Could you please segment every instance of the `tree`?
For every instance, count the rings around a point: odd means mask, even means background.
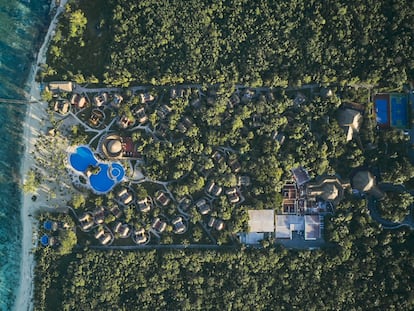
[[[72,196],[72,200],[71,205],[72,203],[73,208],[77,209],[84,206],[86,202],[85,196],[81,194],[77,193]]]
[[[410,209],[414,201],[414,197],[409,193],[405,192],[399,193],[387,192],[385,198],[378,202],[378,208],[380,213],[383,218],[396,222],[400,222],[410,213]]]
[[[60,245],[59,250],[60,255],[66,255],[71,253],[73,248],[77,243],[77,238],[76,233],[72,230],[65,230],[64,232],[63,230],[59,236]]]
[[[69,37],[75,38],[78,37],[82,37],[83,32],[86,28],[87,23],[87,19],[84,13],[80,10],[77,10],[70,13],[69,24]]]
[[[36,175],[35,171],[33,170],[29,170],[25,181],[22,188],[25,193],[35,193],[37,190],[40,184],[40,182]]]

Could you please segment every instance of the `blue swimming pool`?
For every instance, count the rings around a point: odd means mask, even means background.
[[[73,169],[81,173],[85,173],[90,165],[97,166],[99,167],[99,171],[94,174],[89,174],[89,183],[91,187],[96,193],[103,194],[108,192],[119,182],[123,179],[125,175],[125,171],[123,167],[120,163],[107,163],[99,162],[95,157],[92,151],[89,147],[85,146],[80,146],[76,148],[74,153],[70,154],[69,159],[70,164]]]
[[[70,163],[74,169],[80,172],[85,172],[89,165],[96,165],[97,161],[92,152],[88,147],[84,146],[81,146],[77,147],[76,152],[71,154],[70,157]]]

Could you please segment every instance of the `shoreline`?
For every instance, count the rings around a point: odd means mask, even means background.
[[[52,0],[50,5],[51,14],[55,8],[55,13],[49,24],[48,30],[34,62],[25,85],[30,90],[26,96],[29,100],[35,100],[39,102],[28,105],[25,113],[23,137],[25,149],[20,166],[20,171],[21,185],[23,184],[30,169],[35,167],[35,146],[38,136],[45,133],[47,127],[44,121],[49,118],[46,111],[47,103],[41,102],[41,97],[39,85],[35,80],[37,71],[39,70],[40,64],[46,63],[46,53],[58,22],[58,18],[63,11],[67,0],[62,0],[58,8],[54,0]],[[34,293],[34,274],[35,260],[33,250],[36,247],[38,238],[34,233],[37,226],[37,222],[33,216],[38,211],[40,202],[33,203],[31,193],[21,192],[21,211],[20,215],[23,233],[22,236],[19,286],[16,292],[16,298],[13,306],[13,310],[21,311],[34,309],[33,295]]]

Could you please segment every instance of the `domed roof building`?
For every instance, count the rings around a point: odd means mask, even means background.
[[[358,190],[361,192],[367,192],[374,188],[375,184],[375,179],[373,175],[368,171],[359,171],[353,176],[352,180],[352,184],[353,188]]]
[[[118,135],[112,134],[114,135],[109,135],[103,138],[100,148],[104,156],[108,158],[121,158],[123,153],[123,147],[122,138]]]
[[[311,197],[319,197],[325,201],[332,202],[333,204],[337,204],[343,199],[344,193],[344,188],[348,187],[350,184],[343,183],[338,177],[334,176],[330,176],[326,175],[318,178],[314,181],[309,183],[306,190],[307,195]]]
[[[376,186],[376,182],[375,178],[372,173],[367,170],[362,170],[355,173],[355,174],[352,178],[352,188],[357,190],[363,193],[367,193],[370,194],[379,199],[383,197],[383,194],[380,189]]]

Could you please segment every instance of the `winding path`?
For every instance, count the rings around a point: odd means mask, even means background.
[[[401,222],[395,222],[382,218],[379,213],[376,207],[376,200],[372,197],[368,197],[368,208],[371,218],[383,226],[384,229],[398,229],[402,227],[408,227],[414,231],[414,206],[411,206],[410,214],[405,217]],[[403,185],[396,185],[385,183],[378,186],[384,191],[401,193],[407,191]],[[414,191],[409,191],[410,195],[414,195]]]

